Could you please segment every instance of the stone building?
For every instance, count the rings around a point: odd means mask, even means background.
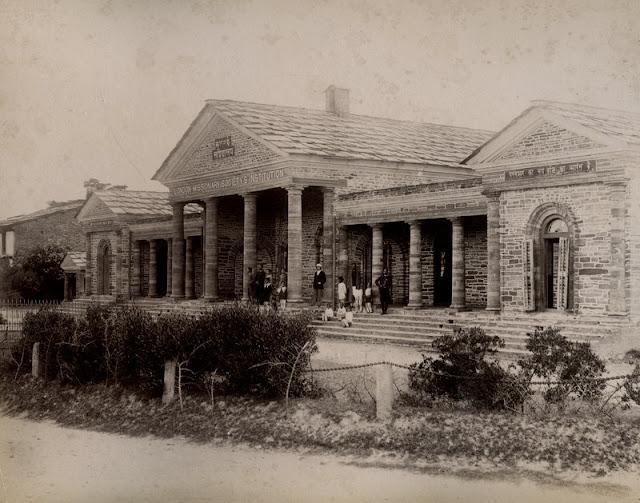
[[[386,266],[392,274],[394,303],[413,310],[441,306],[458,311],[473,310],[506,313],[546,311],[635,319],[640,315],[640,186],[637,168],[640,158],[640,116],[585,106],[537,101],[498,133],[464,128],[361,116],[349,113],[349,91],[332,87],[326,91],[326,109],[315,110],[223,100],[209,100],[153,177],[169,189],[168,193],[118,191],[94,192],[77,215],[86,234],[87,266],[86,295],[121,300],[141,297],[202,300],[247,299],[249,269],[262,265],[274,275],[286,270],[290,304],[310,301],[315,263],[324,263],[330,293],[338,275],[344,276],[348,285],[371,283]]]

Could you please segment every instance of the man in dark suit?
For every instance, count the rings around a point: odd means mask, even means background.
[[[375,280],[375,284],[379,289],[380,302],[381,306],[382,314],[386,314],[390,300],[390,292],[392,284],[392,280],[386,268],[384,268],[383,273],[379,278]]]
[[[326,275],[322,269],[322,264],[318,263],[316,266],[316,270],[314,276],[313,282],[314,296],[314,305],[319,305],[323,302],[323,297],[324,285],[326,281]]]

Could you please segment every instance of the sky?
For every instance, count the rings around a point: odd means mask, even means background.
[[[165,190],[159,183],[150,180],[208,98],[231,99],[323,109],[325,88],[332,84],[351,89],[351,113],[499,130],[536,99],[558,100],[640,112],[640,3],[636,0],[537,0],[253,0],[206,1],[130,0],[0,0],[0,219],[45,208],[47,202],[85,197],[83,182],[90,178],[143,190]]]

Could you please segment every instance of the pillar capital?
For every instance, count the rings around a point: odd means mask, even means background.
[[[246,202],[255,201],[257,197],[257,193],[253,192],[242,192],[244,193],[239,193],[239,194],[245,201]]]
[[[382,230],[384,224],[382,223],[370,223],[369,226],[370,227],[374,230]]]
[[[288,193],[291,194],[301,194],[305,187],[305,186],[298,184],[293,184],[285,187]]]
[[[405,223],[409,225],[411,227],[416,226],[420,226],[422,223],[422,219],[411,219],[409,220],[405,220]]]
[[[452,217],[448,218],[452,225],[458,226],[462,226],[463,224],[463,217],[459,216],[455,216],[457,217]]]

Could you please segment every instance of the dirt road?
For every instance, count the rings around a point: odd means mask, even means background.
[[[4,503],[41,502],[177,502],[217,501],[222,502],[342,502],[371,502],[378,501],[401,502],[515,502],[577,502],[640,501],[640,486],[628,487],[635,481],[631,476],[615,480],[562,484],[504,480],[498,477],[457,477],[376,466],[371,459],[362,462],[325,455],[303,455],[299,453],[253,449],[240,446],[195,445],[180,439],[130,438],[123,436],[63,428],[55,425],[0,416],[0,463],[2,482],[0,501]]]

